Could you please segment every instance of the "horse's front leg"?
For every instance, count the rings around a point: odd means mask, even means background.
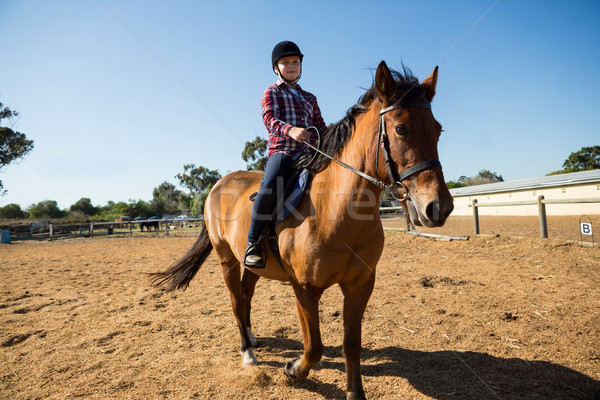
[[[296,295],[296,302],[300,320],[303,337],[304,347],[304,354],[301,358],[287,363],[284,369],[284,373],[290,377],[299,378],[303,378],[307,376],[312,366],[320,360],[323,352],[323,345],[321,340],[319,324],[319,314],[318,303],[324,289],[311,287],[309,284],[301,285],[293,283],[294,290]]]
[[[251,330],[251,304],[252,298],[254,294],[256,284],[260,277],[252,272],[248,269],[244,269],[244,272],[242,278],[242,290],[244,298],[244,302],[246,307],[245,318],[246,316],[246,325],[248,334],[252,347],[257,347],[257,341]]]
[[[347,400],[362,400],[366,399],[362,383],[360,367],[361,340],[362,320],[367,304],[373,290],[375,279],[375,271],[368,270],[360,277],[348,283],[339,283],[344,295],[344,336],[343,347],[346,360],[347,386]]]

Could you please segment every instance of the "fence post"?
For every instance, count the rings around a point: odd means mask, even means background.
[[[473,199],[472,201],[473,213],[474,235],[479,235],[479,230],[480,232],[479,225],[479,219],[477,203],[477,199]]]
[[[52,241],[53,239],[53,224],[49,224],[49,240]]]
[[[548,238],[548,230],[547,225],[546,210],[545,205],[543,201],[544,200],[544,196],[539,194],[538,199],[538,211],[539,217],[540,233],[540,237],[543,238]]]
[[[90,230],[89,228],[90,234],[90,238],[93,238],[93,234],[94,226],[93,222],[90,222]]]

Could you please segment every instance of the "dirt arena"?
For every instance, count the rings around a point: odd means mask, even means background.
[[[321,329],[326,350],[322,359],[304,381],[285,378],[281,368],[302,353],[302,342],[292,289],[287,283],[259,280],[253,304],[253,328],[260,342],[258,367],[242,368],[237,330],[217,260],[212,254],[186,292],[167,293],[150,287],[144,273],[163,269],[191,247],[196,235],[166,236],[161,232],[128,238],[88,238],[52,241],[20,241],[0,246],[0,399],[345,399],[345,371],[341,348],[342,336],[341,293],[336,286],[325,292],[321,302]],[[482,218],[482,236],[463,241],[441,241],[387,230],[385,251],[378,266],[376,286],[363,323],[363,380],[368,399],[600,399],[600,248],[579,246],[578,218],[549,218],[550,239],[540,240],[537,219]],[[472,235],[472,221],[468,218],[451,218],[446,227],[428,232],[460,236]],[[403,227],[402,219],[385,220],[387,227]],[[600,227],[599,217],[594,217],[594,227]]]

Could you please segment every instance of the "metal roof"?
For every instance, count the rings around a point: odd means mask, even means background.
[[[535,178],[531,178],[506,182],[502,182],[494,183],[450,189],[450,193],[455,197],[496,193],[547,188],[572,185],[591,184],[596,183],[600,184],[600,169],[584,171],[579,172],[546,176]]]

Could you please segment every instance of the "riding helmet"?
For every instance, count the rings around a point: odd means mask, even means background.
[[[302,63],[303,55],[298,46],[294,42],[288,41],[282,41],[276,44],[272,52],[272,67],[276,66],[278,60],[283,57],[292,56],[298,56]]]

